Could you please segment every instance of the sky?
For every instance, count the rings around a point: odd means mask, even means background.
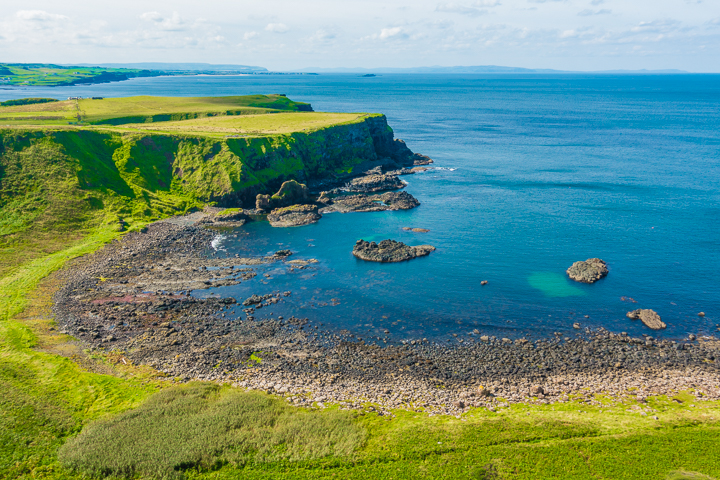
[[[291,0],[204,0],[91,0],[3,0],[0,4],[0,62],[87,63],[133,62],[198,62],[263,66],[274,71],[316,67],[415,67],[419,66],[492,65],[586,71],[616,69],[680,69],[695,72],[720,72],[720,0],[409,0]]]

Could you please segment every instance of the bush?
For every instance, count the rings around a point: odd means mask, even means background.
[[[45,103],[58,102],[59,100],[51,98],[25,98],[21,99],[17,99],[0,102],[0,106],[6,107],[11,106],[15,106],[35,104]]]
[[[228,463],[238,466],[250,463],[305,460],[329,456],[345,456],[353,452],[363,440],[363,431],[353,423],[350,414],[336,411],[308,412],[294,408],[279,399],[258,392],[242,392],[203,383],[160,391],[140,407],[110,419],[91,424],[64,445],[59,452],[59,459],[69,467],[94,476],[114,476],[130,478],[140,474],[160,478],[180,477],[185,470],[209,471]]]

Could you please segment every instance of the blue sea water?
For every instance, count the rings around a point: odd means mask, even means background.
[[[0,100],[30,96],[219,95],[283,92],[295,100],[310,102],[317,111],[384,112],[399,138],[404,139],[412,150],[434,157],[436,170],[403,178],[422,205],[412,211],[326,215],[318,224],[290,229],[271,228],[267,223],[252,223],[225,234],[220,254],[262,254],[287,247],[296,252],[292,258],[319,260],[309,268],[292,272],[276,263],[262,268],[257,278],[215,293],[243,298],[253,293],[292,290],[292,297],[258,313],[307,317],[332,329],[348,329],[360,335],[383,336],[386,328],[393,340],[428,337],[439,339],[477,329],[484,333],[506,336],[570,332],[574,321],[586,326],[670,338],[717,331],[720,315],[720,75],[491,75],[386,75],[370,78],[348,75],[311,76],[164,77],[93,86],[0,90]],[[356,260],[350,253],[357,238],[369,240],[396,239],[411,244],[432,244],[438,248],[430,256],[399,264],[376,264]],[[598,256],[610,264],[608,277],[590,286],[569,281],[564,272],[572,262]],[[664,332],[654,332],[624,317],[627,310],[652,307],[669,326]],[[431,229],[429,233],[403,232],[405,226]],[[631,296],[637,303],[621,300]]]

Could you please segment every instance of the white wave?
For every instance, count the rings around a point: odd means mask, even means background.
[[[224,241],[227,237],[224,235],[220,234],[215,237],[214,238],[211,242],[211,247],[216,251],[223,250],[221,251],[226,251],[226,249],[222,247],[223,240]]]
[[[457,170],[457,168],[445,167],[434,167],[435,170],[455,171]]]

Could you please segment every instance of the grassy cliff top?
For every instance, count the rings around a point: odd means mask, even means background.
[[[368,114],[312,112],[285,112],[272,115],[262,114],[235,116],[204,117],[196,119],[138,124],[131,124],[124,126],[128,129],[134,129],[146,131],[175,133],[182,134],[193,134],[227,136],[250,136],[283,135],[301,131],[308,132],[336,125],[358,122]]]
[[[63,100],[58,102],[0,107],[0,126],[45,126],[68,125],[121,125],[145,123],[171,122],[208,117],[247,115],[258,115],[282,112],[312,112],[309,104],[293,101],[282,95],[251,95],[245,96],[211,97],[161,97],[143,96],[116,98]]]

